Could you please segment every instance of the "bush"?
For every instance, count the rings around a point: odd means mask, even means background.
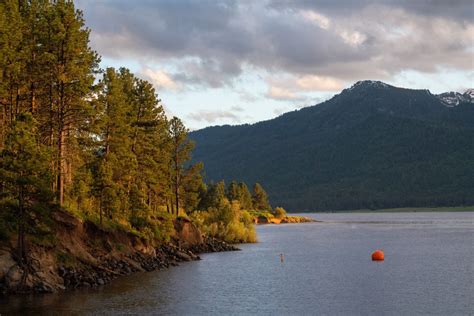
[[[145,238],[149,240],[154,240],[158,242],[168,242],[174,232],[173,216],[165,212],[160,212],[155,216],[150,217],[138,216],[131,216],[129,220],[133,228],[137,229],[138,232]]]
[[[253,222],[253,218],[246,210],[241,210],[238,203],[231,203],[226,199],[222,199],[217,208],[210,207],[205,211],[195,212],[191,215],[191,219],[199,228],[203,232],[208,235],[225,241],[231,243],[240,243],[255,242],[257,241],[255,228]]]
[[[286,216],[287,214],[286,210],[284,208],[280,207],[276,207],[274,210],[274,216],[279,219],[280,219]]]

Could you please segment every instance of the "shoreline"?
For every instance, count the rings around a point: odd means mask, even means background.
[[[137,272],[149,272],[162,270],[178,266],[180,262],[185,262],[201,260],[199,254],[229,251],[239,251],[240,249],[234,246],[219,240],[212,238],[208,238],[204,243],[188,248],[183,248],[171,243],[160,246],[155,248],[157,254],[153,255],[146,255],[140,252],[134,254],[128,255],[126,259],[111,258],[104,260],[104,263],[100,269],[104,272],[95,273],[85,269],[81,270],[59,267],[60,276],[64,279],[64,291],[68,291],[83,288],[97,288],[103,285],[107,285],[112,281],[122,276],[130,275]],[[31,293],[42,293],[41,291]],[[47,293],[51,291],[44,291]]]
[[[157,244],[124,231],[107,231],[88,221],[82,221],[71,214],[64,211],[60,211],[54,214],[54,218],[59,227],[54,236],[55,244],[49,245],[40,245],[36,243],[29,242],[29,251],[30,263],[22,268],[14,259],[14,240],[0,244],[0,296],[48,293],[62,292],[82,288],[97,288],[107,284],[117,278],[137,272],[146,272],[165,269],[176,266],[181,262],[200,260],[199,254],[206,253],[241,250],[233,245],[211,237],[204,236],[191,221],[180,219],[176,220],[174,225],[176,233],[171,241]]]

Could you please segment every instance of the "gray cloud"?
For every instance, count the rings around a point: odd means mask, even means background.
[[[468,71],[472,69],[474,34],[474,7],[471,1],[411,0],[355,1],[351,0],[331,1],[278,0],[274,1],[170,1],[80,0],[78,6],[84,10],[88,25],[92,28],[92,44],[99,52],[107,57],[140,59],[144,63],[153,62],[174,64],[175,71],[167,74],[175,82],[198,86],[218,87],[232,84],[246,66],[256,69],[262,69],[271,74],[287,73],[296,76],[313,75],[348,81],[371,78],[388,79],[404,70],[415,70],[423,72],[436,72],[441,67]]]
[[[420,15],[436,17],[442,17],[459,20],[470,21],[474,21],[474,6],[471,0],[356,0],[340,0],[336,1],[326,0],[321,1],[303,0],[272,0],[268,5],[278,10],[310,9],[319,11],[331,15],[348,15],[371,6],[378,5],[382,5],[396,9],[402,9],[408,12],[412,12]]]
[[[240,123],[241,119],[239,115],[235,114],[232,110],[219,110],[215,111],[201,110],[187,115],[187,118],[195,121],[200,122],[214,123],[221,120],[226,119],[230,120],[234,123]]]
[[[230,108],[232,111],[239,112],[243,112],[244,110],[244,108],[240,106],[233,106]]]

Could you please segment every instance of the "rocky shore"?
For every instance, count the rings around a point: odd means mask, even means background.
[[[98,287],[106,284],[118,277],[136,272],[151,271],[169,268],[185,261],[200,260],[199,254],[207,252],[233,251],[239,249],[232,245],[216,239],[203,236],[199,230],[189,221],[182,219],[175,222],[176,233],[172,241],[158,246],[153,246],[147,241],[125,232],[113,232],[103,231],[93,223],[84,222],[65,212],[55,213],[55,220],[61,225],[56,237],[58,242],[54,247],[31,244],[29,248],[32,263],[26,268],[20,267],[15,261],[12,255],[12,245],[1,245],[0,252],[0,294],[21,293],[47,293],[86,287]]]

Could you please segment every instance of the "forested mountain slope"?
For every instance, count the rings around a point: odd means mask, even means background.
[[[414,90],[395,87],[376,81],[361,81],[325,102],[318,105],[291,112],[274,119],[250,125],[210,127],[191,133],[190,137],[196,141],[195,160],[204,162],[207,180],[234,179],[249,183],[260,182],[266,187],[271,201],[291,210],[344,209],[474,204],[474,107],[471,90],[464,94],[452,93],[433,95],[427,90]]]

